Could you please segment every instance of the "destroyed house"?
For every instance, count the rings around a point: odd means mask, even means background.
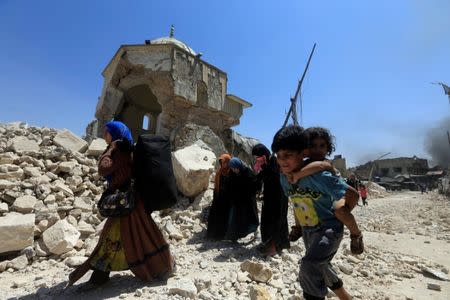
[[[139,45],[122,45],[117,51],[103,71],[104,82],[101,95],[98,101],[95,114],[96,119],[88,125],[86,132],[88,138],[102,136],[104,124],[113,119],[126,123],[131,130],[134,137],[143,133],[154,133],[168,136],[175,130],[188,122],[210,127],[216,134],[221,135],[223,131],[239,124],[244,108],[252,107],[250,103],[237,96],[228,93],[227,88],[228,77],[225,72],[201,59],[201,54],[196,53],[189,46],[171,36],[148,41]]]

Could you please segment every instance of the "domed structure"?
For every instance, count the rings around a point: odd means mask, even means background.
[[[104,80],[101,96],[98,101],[95,114],[96,120],[88,127],[87,136],[93,137],[102,136],[104,124],[113,119],[124,122],[130,129],[135,137],[141,134],[148,133],[170,136],[186,123],[192,123],[203,126],[207,126],[217,134],[220,135],[233,126],[238,125],[244,109],[252,106],[248,102],[232,94],[228,94],[227,87],[228,78],[225,72],[205,61],[188,46],[174,37],[174,30],[172,25],[169,36],[151,40],[145,40],[145,44],[131,45],[123,45],[119,48],[102,73]]]
[[[188,46],[184,43],[172,37],[160,37],[162,38],[155,39],[150,41],[150,44],[172,44],[177,46],[181,48],[191,54],[195,56],[196,55],[195,51]]]

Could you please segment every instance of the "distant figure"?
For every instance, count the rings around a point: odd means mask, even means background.
[[[427,187],[425,183],[419,183],[420,191],[421,189],[421,194],[427,193]]]
[[[220,168],[216,171],[213,199],[208,218],[207,238],[215,240],[222,240],[225,236],[227,230],[229,217],[231,208],[230,170],[229,163],[232,157],[228,154],[222,154],[219,159]]]
[[[367,202],[367,197],[368,193],[367,188],[364,184],[361,184],[359,187],[359,192],[364,206],[369,204]]]
[[[359,182],[355,175],[354,174],[350,174],[348,178],[346,179],[346,183],[350,186],[357,190],[359,190]]]
[[[235,241],[248,235],[255,232],[259,224],[256,202],[256,177],[252,170],[245,166],[239,158],[234,157],[230,160],[229,165],[231,172],[230,180],[231,202],[231,209],[228,224],[227,232],[224,239]]]

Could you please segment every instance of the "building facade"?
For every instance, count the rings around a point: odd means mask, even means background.
[[[184,43],[171,36],[148,41],[141,45],[122,45],[113,57],[102,73],[104,80],[103,88],[96,107],[95,120],[89,124],[86,130],[87,138],[102,136],[104,126],[108,121],[115,120],[123,121],[131,130],[134,137],[144,133],[154,133],[169,136],[171,132],[189,122],[210,127],[216,134],[221,135],[223,131],[239,124],[244,108],[251,107],[250,103],[232,94],[228,94],[227,87],[228,78],[226,73],[201,59],[201,54],[196,53]]]

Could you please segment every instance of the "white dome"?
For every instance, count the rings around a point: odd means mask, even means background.
[[[161,38],[155,39],[150,42],[152,44],[172,44],[176,45],[181,48],[193,55],[195,56],[196,54],[191,48],[184,43],[172,37],[163,37]]]

